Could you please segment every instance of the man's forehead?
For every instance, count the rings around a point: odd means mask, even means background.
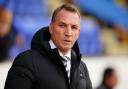
[[[60,17],[70,17],[71,18],[71,17],[75,17],[80,19],[80,17],[77,12],[71,12],[72,11],[62,10],[57,13],[56,18],[60,16]],[[72,16],[70,17],[70,16]]]
[[[80,19],[77,13],[75,13],[67,11],[62,11],[58,13],[56,17],[56,21],[63,22],[65,23],[70,22],[75,24],[79,24],[80,23]]]

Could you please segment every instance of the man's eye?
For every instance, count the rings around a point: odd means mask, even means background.
[[[65,27],[65,25],[63,24],[59,24],[60,27]]]
[[[76,29],[77,31],[78,27],[76,26],[72,26],[72,29]]]

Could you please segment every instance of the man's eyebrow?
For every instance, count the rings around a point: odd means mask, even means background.
[[[67,25],[64,21],[60,21],[59,24],[63,24]],[[80,26],[76,23],[77,24],[72,24],[70,25],[75,26],[79,27]]]
[[[60,21],[59,23],[66,24],[64,21]]]
[[[75,23],[77,24],[72,24],[72,26],[79,27],[79,24]]]
[[[67,25],[64,21],[60,21],[59,24]]]

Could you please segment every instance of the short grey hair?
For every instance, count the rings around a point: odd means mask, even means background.
[[[54,22],[55,19],[57,15],[61,10],[65,10],[70,12],[77,13],[80,18],[81,18],[81,16],[80,12],[77,7],[71,4],[63,4],[63,5],[54,10],[51,21]]]

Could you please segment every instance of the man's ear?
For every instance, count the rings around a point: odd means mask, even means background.
[[[52,24],[49,25],[49,31],[51,35],[53,33],[52,28]]]
[[[78,40],[80,33],[80,28],[78,34],[77,38]]]

